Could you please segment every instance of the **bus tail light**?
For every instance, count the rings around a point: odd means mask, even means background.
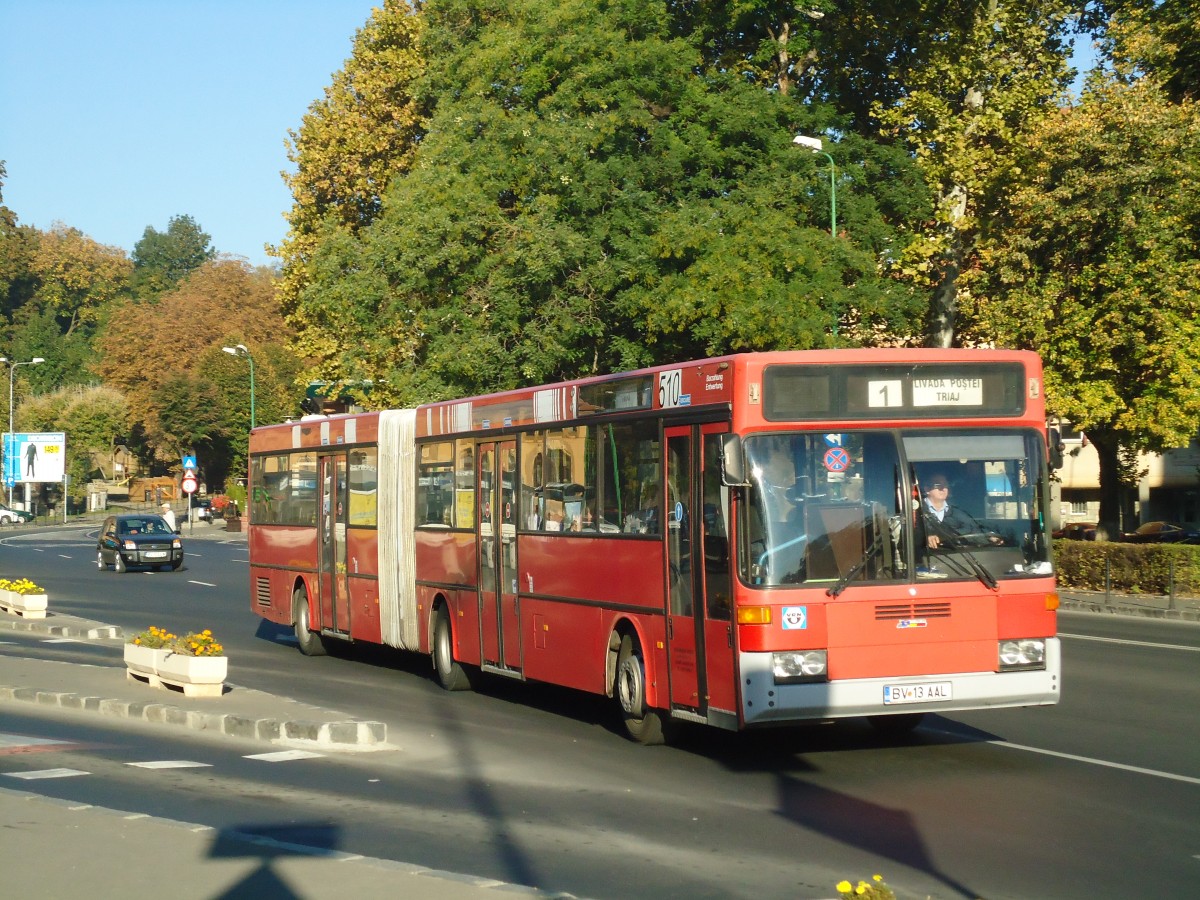
[[[1060,605],[1060,599],[1058,593],[1048,593],[1045,597],[1045,608],[1049,611],[1054,611],[1059,609]]]
[[[822,682],[827,680],[827,651],[823,650],[780,651],[772,654],[774,680],[776,684],[786,684]]]
[[[1046,663],[1046,641],[1041,639],[1003,640],[999,644],[999,671],[1038,670],[1045,669]]]
[[[771,608],[768,606],[746,606],[737,608],[737,620],[739,624],[748,625],[769,625],[771,622]]]

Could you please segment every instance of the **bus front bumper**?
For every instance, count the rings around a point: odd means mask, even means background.
[[[1045,669],[1004,672],[976,672],[845,680],[818,683],[776,684],[771,653],[740,653],[743,723],[747,726],[819,719],[902,713],[944,712],[1056,704],[1061,694],[1061,666],[1060,643],[1056,637],[1046,640]]]

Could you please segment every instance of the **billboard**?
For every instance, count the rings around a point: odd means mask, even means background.
[[[48,482],[63,483],[65,471],[65,433],[14,433],[5,435],[4,478],[6,486],[11,487],[15,484]]]

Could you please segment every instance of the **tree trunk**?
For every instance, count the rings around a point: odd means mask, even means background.
[[[1121,494],[1121,473],[1119,457],[1119,442],[1111,432],[1105,432],[1089,429],[1087,433],[1096,450],[1099,462],[1100,499],[1099,528],[1104,533],[1098,533],[1098,539],[1119,540],[1122,533]]]

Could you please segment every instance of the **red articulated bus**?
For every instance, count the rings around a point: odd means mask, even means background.
[[[882,729],[911,729],[924,713],[1057,703],[1061,684],[1055,585],[1046,523],[1048,468],[1041,366],[1035,354],[1019,351],[864,349],[740,354],[398,410],[319,416],[254,429],[251,436],[249,526],[251,606],[262,618],[293,627],[304,654],[320,654],[331,641],[358,641],[429,654],[437,677],[448,690],[467,688],[478,673],[553,683],[614,698],[634,740],[661,743],[680,720],[735,729],[863,715]]]

